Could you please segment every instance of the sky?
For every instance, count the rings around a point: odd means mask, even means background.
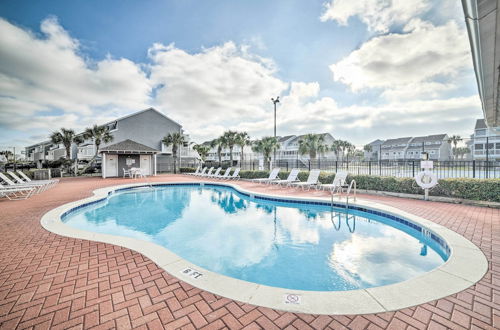
[[[59,0],[43,1],[1,0],[0,5],[0,149],[10,146],[22,147],[48,139],[50,133],[62,127],[80,131],[94,124],[100,124],[152,106],[181,124],[192,140],[199,143],[214,138],[229,129],[248,132],[253,138],[273,135],[273,97],[280,96],[277,112],[277,135],[329,132],[335,137],[361,146],[373,140],[444,133],[468,136],[473,132],[474,123],[482,114],[461,3],[455,0],[261,0],[243,1],[221,0],[106,0]]]

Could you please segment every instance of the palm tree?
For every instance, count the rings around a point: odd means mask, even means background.
[[[252,148],[254,152],[258,152],[263,154],[264,155],[264,159],[268,165],[269,171],[271,163],[270,161],[271,157],[271,153],[275,150],[278,150],[280,147],[280,145],[277,138],[273,137],[263,137],[262,139],[255,142]]]
[[[462,138],[458,135],[454,135],[450,137],[449,136],[448,143],[452,143],[454,146],[453,150],[453,154],[454,158],[456,157],[457,145],[459,141],[462,141]]]
[[[347,160],[347,161],[349,160],[349,156],[355,156],[356,154],[356,148],[353,144],[346,141]]]
[[[193,150],[195,150],[198,154],[203,162],[205,162],[205,160],[209,153],[210,149],[211,148],[207,145],[201,144],[196,144],[193,146]]]
[[[215,139],[210,142],[210,147],[213,148],[217,148],[217,153],[219,161],[219,165],[222,161],[222,157],[221,152],[222,154],[222,149],[225,145],[225,141],[223,137],[223,136],[220,137]]]
[[[101,126],[95,125],[91,128],[86,128],[86,129],[83,134],[83,138],[86,139],[92,139],[94,142],[96,149],[94,158],[97,157],[99,151],[99,147],[103,142],[106,143],[112,142],[114,138],[113,135],[109,132],[109,128],[106,126]]]
[[[233,149],[236,144],[237,144],[237,140],[238,132],[232,131],[230,130],[225,132],[224,133],[222,137],[223,137],[224,144],[229,148],[230,156],[230,161],[231,165],[229,166],[232,166],[233,162]]]
[[[340,146],[342,141],[340,140],[334,140],[331,146],[331,149],[334,153],[337,161],[338,159],[339,161],[339,155],[341,150]]]
[[[345,151],[349,145],[349,141],[339,140],[339,147],[341,158],[341,160],[343,160],[345,155]]]
[[[250,137],[247,132],[239,132],[237,135],[236,140],[236,144],[241,148],[240,161],[240,167],[243,162],[244,155],[243,151],[245,146],[249,146],[251,143]]]
[[[470,149],[467,147],[459,147],[455,149],[456,155],[463,159],[464,156],[470,153]]]
[[[75,130],[62,128],[61,127],[60,131],[53,132],[50,136],[50,139],[53,144],[63,144],[64,147],[66,152],[66,159],[70,160],[71,154],[71,146],[73,143],[80,144],[83,140],[81,136],[77,136],[74,131]]]
[[[374,150],[373,149],[372,145],[366,144],[368,145],[364,145],[363,149],[366,153],[370,153]],[[368,161],[370,159],[369,157]],[[364,155],[363,156],[364,158]]]
[[[172,146],[172,153],[174,161],[174,174],[176,174],[177,156],[177,154],[179,146],[182,146],[186,142],[183,134],[179,132],[173,132],[175,133],[170,133],[166,136],[165,136],[162,141],[168,148],[168,146]]]
[[[317,153],[321,153],[325,151],[327,147],[324,143],[324,136],[320,134],[307,134],[299,140],[299,150],[298,150],[301,155],[308,154],[311,160],[315,160]]]
[[[13,158],[13,152],[8,150],[3,150],[5,151],[0,151],[0,155],[4,155],[7,160],[8,161]]]

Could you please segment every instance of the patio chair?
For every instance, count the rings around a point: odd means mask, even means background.
[[[202,168],[201,164],[200,166],[197,167],[195,171],[196,172],[190,173],[186,173],[184,174],[191,175],[195,175],[199,174]]]
[[[121,168],[123,169],[123,178],[127,177],[132,178],[132,173],[130,169]]]
[[[47,188],[47,185],[43,184],[31,183],[22,183],[24,184],[18,183],[16,184],[5,175],[2,173],[0,173],[0,177],[8,186],[13,187],[31,187],[35,188],[37,193],[39,193],[43,191]]]
[[[10,200],[17,200],[26,199],[30,197],[35,193],[36,189],[35,187],[20,187],[0,186],[0,198],[5,197],[9,199]]]
[[[218,176],[217,179],[219,179],[224,180],[228,178],[230,173],[232,169],[232,167],[228,167],[225,171],[223,175]]]
[[[346,187],[346,181],[348,173],[344,171],[338,171],[335,175],[332,184],[322,184],[321,183],[320,188],[324,190],[329,190],[333,193],[338,193],[342,192],[342,189]]]
[[[279,180],[271,181],[271,184],[277,184],[278,186],[282,185],[284,186],[288,186],[293,183],[299,181],[298,178],[299,172],[300,174],[300,169],[296,168],[295,168],[291,170],[287,178],[283,180]]]
[[[218,178],[219,176],[219,174],[222,169],[221,167],[218,167],[214,173],[213,174],[209,174],[209,176],[207,173],[206,177],[213,178]]]
[[[278,175],[280,171],[280,169],[278,166],[277,168],[273,168],[273,169],[270,173],[268,178],[264,178],[254,179],[250,180],[250,181],[258,183],[269,183],[273,181],[277,180]]]
[[[296,182],[291,184],[291,186],[295,186],[296,188],[301,187],[304,191],[306,187],[308,191],[313,186],[317,186],[320,173],[320,169],[315,169],[310,171],[308,178],[306,182]]]
[[[211,167],[206,174],[201,174],[197,176],[204,177],[210,177],[212,175],[214,168],[215,167]]]
[[[31,182],[35,183],[42,182],[53,182],[53,185],[57,184],[59,181],[58,179],[40,180],[31,180],[25,173],[20,170],[17,170],[17,174],[27,182]]]
[[[234,172],[229,176],[228,176],[227,180],[239,180],[240,178],[239,173],[241,169],[238,167],[239,168],[235,168]]]
[[[205,175],[206,172],[208,168],[206,167],[204,167],[200,172],[196,174],[194,173],[191,175],[196,176],[201,176]]]
[[[6,172],[15,180],[15,183],[20,184],[43,184],[47,186],[47,189],[52,187],[55,183],[55,181],[49,180],[38,180],[35,182],[29,181],[31,182],[24,181],[13,172],[9,171]]]

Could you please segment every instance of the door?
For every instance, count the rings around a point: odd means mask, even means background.
[[[118,155],[106,155],[106,177],[117,177],[118,175]]]
[[[140,158],[140,165],[141,171],[143,175],[151,175],[151,156],[149,155],[141,155]]]

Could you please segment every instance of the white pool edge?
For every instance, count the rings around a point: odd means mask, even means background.
[[[220,296],[246,303],[285,311],[315,314],[370,314],[397,310],[421,304],[448,296],[466,289],[480,280],[488,271],[488,261],[480,249],[466,238],[451,230],[433,222],[389,206],[359,199],[353,205],[364,207],[399,216],[429,229],[443,238],[451,250],[451,254],[446,263],[431,271],[406,281],[390,285],[366,289],[345,291],[309,291],[284,289],[262,285],[233,278],[212,272],[188,262],[160,245],[132,238],[90,232],[70,227],[62,222],[61,217],[64,213],[83,204],[107,198],[110,192],[120,189],[144,186],[144,183],[108,187],[94,190],[91,197],[65,204],[49,211],[42,216],[41,225],[48,231],[64,236],[107,243],[125,247],[143,254],[171,275],[198,288]],[[156,182],[152,185],[217,184],[227,186],[246,194],[271,198],[280,198],[289,200],[330,202],[330,198],[298,197],[259,193],[247,190],[237,185],[224,182],[200,181],[193,182]],[[297,295],[301,301],[297,304],[285,303],[285,295]],[[196,278],[181,272],[188,268],[201,272],[203,277]]]

